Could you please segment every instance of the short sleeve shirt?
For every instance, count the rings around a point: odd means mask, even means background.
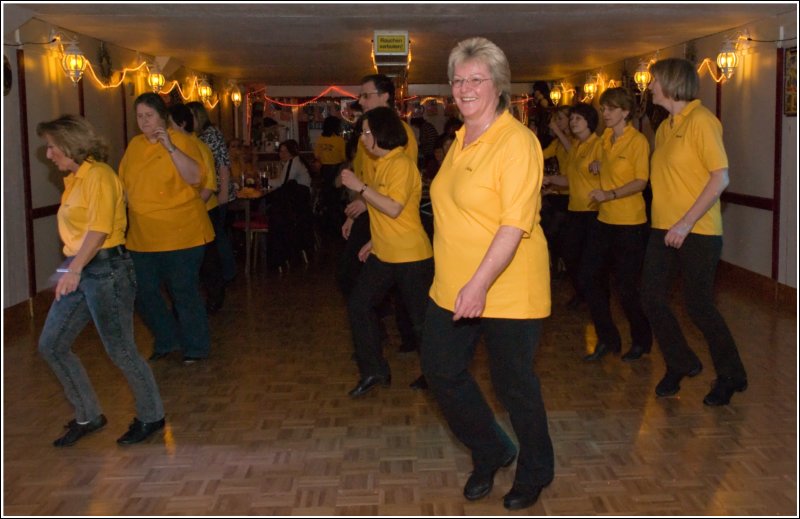
[[[595,160],[600,160],[602,156],[602,143],[596,134],[592,133],[586,141],[582,142],[578,140],[574,141],[568,155],[566,168],[564,172],[569,182],[569,210],[578,212],[597,211],[597,205],[591,202],[588,195],[592,190],[600,189],[600,183],[599,176],[591,173],[588,166]]]
[[[609,128],[605,130],[601,139],[603,152],[601,161],[600,178],[601,189],[608,191],[617,189],[637,179],[647,182],[649,175],[649,144],[645,136],[628,124],[619,138],[612,142],[613,129]],[[607,201],[599,205],[598,221],[614,225],[634,225],[646,223],[647,219],[644,199],[641,192],[629,196]]]

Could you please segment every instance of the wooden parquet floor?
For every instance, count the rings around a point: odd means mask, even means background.
[[[797,314],[754,298],[747,288],[722,279],[717,301],[738,342],[751,386],[724,408],[706,408],[701,402],[713,379],[710,358],[699,333],[681,312],[679,316],[706,369],[698,378],[684,380],[679,398],[656,399],[653,388],[665,369],[658,352],[631,365],[611,356],[594,365],[580,359],[595,342],[587,311],[566,311],[565,302],[571,295],[565,280],[554,280],[554,315],[548,319],[534,366],[541,378],[556,456],[556,478],[532,508],[511,514],[502,507],[502,497],[513,481],[513,468],[499,471],[491,495],[477,502],[466,502],[461,491],[471,469],[469,454],[452,438],[429,394],[407,388],[419,372],[417,355],[397,354],[399,340],[391,318],[386,352],[393,371],[393,384],[353,401],[346,395],[357,379],[344,303],[334,284],[335,253],[323,251],[308,267],[295,266],[282,275],[257,271],[249,280],[241,274],[230,287],[224,309],[212,318],[212,358],[186,367],[176,357],[152,363],[168,411],[166,432],[138,445],[122,448],[115,443],[134,415],[133,398],[122,377],[104,353],[93,326],[87,328],[74,348],[91,376],[110,423],[66,450],[50,445],[73,415],[59,384],[35,349],[51,295],[41,295],[34,300],[35,318],[29,319],[26,304],[3,312],[3,515],[286,515],[317,516],[656,515],[797,515]],[[511,428],[491,390],[482,348],[473,369],[509,432]],[[150,355],[152,336],[137,318],[137,340],[143,355]]]

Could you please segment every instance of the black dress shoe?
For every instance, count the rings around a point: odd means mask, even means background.
[[[429,386],[426,379],[424,375],[420,375],[417,379],[410,384],[409,387],[416,390],[426,390]]]
[[[165,419],[163,418],[154,422],[143,422],[136,418],[135,417],[127,432],[117,440],[117,443],[121,445],[129,445],[141,442],[165,426]]]
[[[609,352],[619,353],[620,349],[620,346],[612,347],[605,343],[601,342],[597,344],[593,353],[588,355],[584,356],[583,360],[588,361],[595,361],[599,360]]]
[[[666,373],[662,379],[657,385],[655,391],[658,396],[663,397],[671,396],[677,394],[680,389],[680,381],[686,376],[693,377],[699,374],[702,370],[702,364],[699,363],[688,372],[680,372],[668,368]]]
[[[367,393],[379,384],[385,386],[389,386],[391,382],[391,376],[371,375],[360,380],[358,384],[347,394],[352,397],[358,397]]]
[[[735,392],[741,392],[747,389],[748,384],[746,379],[737,380],[725,377],[720,377],[715,380],[714,385],[709,393],[704,397],[703,404],[710,406],[721,406],[729,404],[731,398]]]
[[[514,483],[511,490],[504,496],[503,503],[505,508],[509,510],[517,510],[527,508],[535,504],[538,499],[541,492],[546,485],[526,485]]]
[[[513,463],[517,454],[514,450],[507,453],[499,464],[490,468],[476,468],[470,476],[465,485],[463,492],[465,498],[472,501],[483,498],[490,493],[493,487],[493,482],[495,474],[500,468],[507,467]]]
[[[651,350],[650,346],[646,347],[642,347],[635,345],[633,345],[630,350],[621,357],[623,361],[629,362],[640,359],[644,354],[648,354]]]
[[[78,424],[75,420],[71,420],[65,427],[67,431],[64,435],[53,442],[53,445],[57,447],[65,447],[74,445],[78,440],[87,434],[99,430],[107,424],[107,418],[101,413],[99,416],[85,424]]]

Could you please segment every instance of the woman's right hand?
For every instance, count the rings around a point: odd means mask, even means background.
[[[175,145],[171,141],[168,133],[166,129],[159,127],[154,130],[153,134],[157,141],[161,143],[168,151],[174,149]]]
[[[350,218],[354,219],[367,210],[366,203],[360,199],[356,199],[349,203],[346,207],[344,213]]]
[[[453,321],[457,321],[461,318],[476,318],[481,316],[485,308],[487,292],[488,290],[473,280],[470,280],[459,292],[456,299],[454,310]]]
[[[349,239],[349,238],[354,221],[353,219],[348,217],[343,225],[341,229],[343,238],[346,240]]]

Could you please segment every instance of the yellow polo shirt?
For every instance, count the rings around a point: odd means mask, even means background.
[[[695,202],[709,181],[711,171],[728,168],[728,161],[723,141],[721,123],[710,111],[701,105],[699,100],[693,100],[675,117],[671,125],[669,119],[662,122],[655,135],[655,147],[651,161],[651,183],[653,195],[652,210],[652,228],[668,230],[680,220]],[[704,235],[721,235],[723,230],[719,199],[696,223],[691,232]]]
[[[345,148],[345,141],[340,135],[332,135],[330,136],[321,136],[316,140],[314,151],[316,156],[322,165],[335,165],[346,161]]]
[[[367,204],[370,220],[370,231],[373,245],[372,252],[382,261],[390,263],[399,263],[419,261],[432,257],[433,253],[430,242],[420,220],[419,207],[421,192],[421,177],[415,163],[405,154],[403,148],[397,147],[384,156],[375,161],[375,169],[369,187],[403,205],[403,209],[396,219],[381,212],[371,205]]]
[[[535,135],[506,111],[475,141],[463,149],[465,128],[459,129],[451,147],[431,185],[430,189],[434,215],[434,245],[435,275],[430,295],[439,307],[453,311],[458,293],[476,272],[500,227],[505,225],[521,229],[524,233],[514,258],[489,288],[483,317],[520,319],[543,318],[550,314],[550,294],[549,261],[546,239],[540,226],[541,188],[543,173],[543,159],[541,147]]]
[[[378,158],[367,151],[363,144],[363,140],[359,139],[356,155],[353,162],[354,172],[361,180],[370,183],[370,179],[375,167],[375,163]],[[401,121],[407,133],[408,141],[406,145],[403,149],[404,153],[416,164],[418,159],[418,145],[412,128],[411,128],[405,121]]]
[[[599,175],[592,174],[589,170],[589,164],[602,158],[602,143],[596,134],[592,133],[583,143],[576,139],[573,143],[568,155],[566,168],[561,173],[567,176],[569,187],[569,201],[568,210],[577,212],[598,211],[597,204],[591,203],[588,195],[592,190],[600,189]]]
[[[546,160],[555,156],[559,165],[559,171],[562,172],[565,170],[569,152],[566,149],[558,138],[554,138],[548,146],[543,151],[543,157]]]
[[[601,162],[600,179],[601,189],[608,191],[617,189],[636,179],[647,181],[649,177],[649,144],[645,136],[628,123],[619,139],[612,143],[613,129],[607,127],[601,138],[603,154]],[[620,225],[634,225],[646,223],[647,219],[644,199],[640,191],[634,195],[612,200],[599,204],[598,220],[607,224]]]
[[[122,184],[113,169],[105,163],[87,160],[82,163],[77,171],[68,175],[64,179],[65,188],[57,215],[58,231],[64,244],[63,251],[64,255],[70,257],[76,255],[83,243],[88,230],[108,234],[101,248],[108,248],[125,243],[126,209]]]
[[[204,169],[204,181],[201,189],[207,189],[212,191],[212,194],[205,203],[206,211],[211,210],[219,205],[218,199],[215,194],[217,190],[217,177],[213,154],[210,148],[194,134],[189,134],[201,153],[203,160],[201,164]]]
[[[193,186],[183,180],[164,146],[157,142],[152,144],[144,135],[138,135],[131,140],[120,163],[119,174],[127,195],[129,225],[127,237],[127,247],[131,250],[141,252],[158,252],[178,250],[199,246],[212,241],[214,237],[213,229],[203,202],[199,197],[197,189],[205,180]],[[168,129],[169,135],[173,144],[199,164],[203,164],[202,154],[190,136]]]

